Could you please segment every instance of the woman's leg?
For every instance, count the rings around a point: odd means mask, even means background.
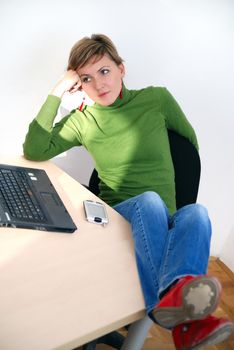
[[[114,209],[120,213],[131,225],[134,242],[137,265],[146,306],[147,312],[151,311],[155,306],[158,300],[159,280],[159,272],[161,268],[162,258],[167,246],[165,246],[168,238],[169,222],[169,214],[165,205],[159,196],[153,192],[145,192],[145,193],[129,199],[115,206]]]
[[[211,226],[206,209],[200,205],[196,204],[189,205],[180,209],[171,218],[164,203],[156,193],[152,192],[145,192],[145,193],[129,199],[113,207],[131,223],[135,248],[137,264],[147,311],[148,313],[153,310],[159,299],[160,294],[170,286],[175,281],[184,276],[190,275],[194,276],[201,275],[206,273],[209,256],[209,252],[211,232]]]
[[[206,208],[198,204],[190,204],[179,209],[170,219],[170,229],[167,237],[167,241],[163,255],[161,267],[159,275],[160,284],[159,289],[159,294],[163,292],[174,281],[187,275],[197,276],[206,274],[207,270],[210,251],[211,225]]]
[[[147,192],[118,204],[115,209],[131,223],[135,248],[137,264],[145,301],[147,312],[152,319],[166,328],[172,328],[175,345],[178,350],[194,347],[198,348],[225,340],[233,331],[233,326],[229,320],[217,318],[209,315],[216,307],[219,299],[220,285],[216,278],[206,276],[209,254],[211,231],[210,221],[206,209],[200,205],[195,204],[184,207],[179,210],[170,218],[168,211],[163,202],[158,195],[152,192]],[[160,296],[167,291],[160,301]]]

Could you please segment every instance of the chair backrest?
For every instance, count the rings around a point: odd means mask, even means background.
[[[177,210],[178,209],[188,204],[195,203],[197,199],[197,197],[200,179],[201,166],[199,154],[197,150],[189,140],[182,136],[168,129],[168,134],[169,138],[171,154],[175,172],[176,201]],[[98,185],[100,181],[96,169],[94,169],[91,175],[89,182],[89,190],[96,195],[100,194],[99,193],[99,187]]]
[[[199,184],[200,180],[201,166],[199,154],[197,150],[193,144],[189,140],[182,136],[168,129],[168,134],[169,138],[171,154],[173,162],[175,174],[176,200],[177,209],[189,204],[195,203],[197,199]]]

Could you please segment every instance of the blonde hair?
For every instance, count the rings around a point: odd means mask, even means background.
[[[77,70],[85,65],[93,58],[95,63],[100,59],[106,54],[118,65],[122,63],[123,59],[119,55],[115,46],[111,40],[105,35],[101,34],[92,34],[91,37],[85,37],[78,41],[72,48],[69,57],[67,69]]]

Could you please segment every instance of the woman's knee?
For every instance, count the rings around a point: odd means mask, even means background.
[[[187,220],[186,220],[188,225],[190,224],[196,227],[201,227],[210,233],[211,229],[211,225],[208,212],[206,207],[200,204],[194,203],[196,204],[191,204],[185,207],[184,206],[185,212],[185,216]]]
[[[137,200],[144,204],[149,205],[154,204],[159,205],[163,205],[163,202],[161,198],[156,192],[152,191],[147,191],[135,197]]]
[[[135,203],[138,207],[148,212],[149,213],[151,212],[155,214],[156,213],[168,213],[168,210],[165,204],[161,198],[156,192],[151,191],[147,191],[135,197],[136,202]]]
[[[205,221],[209,220],[209,218],[208,211],[206,207],[200,204],[196,203],[191,205],[191,215],[193,215],[195,219],[196,218],[200,220],[205,220]]]

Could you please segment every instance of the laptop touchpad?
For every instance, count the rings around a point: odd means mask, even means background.
[[[48,205],[55,205],[55,204],[59,206],[61,206],[61,202],[59,200],[53,193],[45,192],[40,192],[41,195],[43,199],[46,203]]]

